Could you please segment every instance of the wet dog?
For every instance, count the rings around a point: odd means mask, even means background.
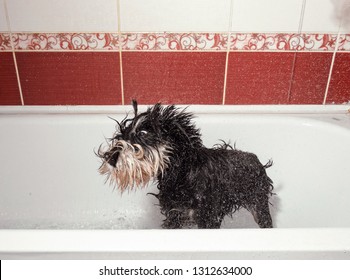
[[[138,113],[137,101],[133,101],[134,115],[131,119],[127,117],[117,124],[117,130],[113,137],[108,140],[108,147],[100,147],[96,154],[103,160],[99,172],[106,175],[108,180],[122,191],[130,188],[147,186],[154,178],[157,182],[158,194],[153,194],[159,201],[161,212],[165,217],[162,228],[181,228],[191,223],[196,225],[200,228],[220,228],[223,218],[227,215],[231,215],[242,207],[251,212],[257,224],[262,228],[272,228],[272,221],[269,209],[269,199],[272,194],[273,187],[272,180],[266,175],[266,169],[272,165],[272,160],[263,165],[254,154],[238,150],[224,142],[216,145],[212,148],[206,148],[203,144],[200,131],[193,122],[193,115],[172,105],[164,106],[159,103],[149,108],[144,112]]]

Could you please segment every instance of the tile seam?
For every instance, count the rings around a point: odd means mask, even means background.
[[[122,34],[121,31],[120,6],[120,0],[116,0],[117,2],[117,10],[118,34],[118,44],[119,62],[120,79],[121,97],[121,101],[122,105],[125,105],[124,85],[124,83],[123,66],[122,51],[121,40],[122,36],[120,35]]]
[[[24,106],[24,101],[21,83],[20,78],[17,61],[12,34],[10,21],[8,11],[7,4],[7,0],[3,0],[4,10],[5,8],[6,21],[10,37],[11,50],[14,63],[15,71],[16,73],[17,83],[19,91],[21,103],[22,106]]]
[[[224,80],[223,91],[222,101],[222,105],[225,105],[226,103],[227,84],[228,72],[229,55],[231,46],[231,34],[232,24],[233,14],[234,0],[231,0],[230,2],[230,6],[229,23],[227,37],[227,44],[225,60]]]
[[[293,58],[291,75],[289,84],[287,100],[287,104],[291,104],[292,94],[293,85],[295,73],[295,68],[297,57],[298,50],[295,50],[294,53]],[[302,34],[301,33],[302,28],[303,24],[305,10],[306,4],[306,0],[303,0],[301,8],[301,11],[299,20],[298,31],[298,35]]]
[[[11,32],[14,34],[61,34],[101,34],[105,33],[110,34],[117,34],[118,30],[91,31],[87,30],[83,30],[79,31],[75,30],[61,31],[57,30],[49,31],[37,31],[39,30],[31,31],[21,31],[17,30]],[[201,34],[227,34],[227,31],[195,31],[190,31],[119,31],[123,34],[150,34],[161,33],[182,34],[188,34],[192,33]],[[267,31],[258,31],[244,30],[240,31],[234,30],[229,31],[234,34],[298,34],[294,31],[275,31],[271,30]],[[322,34],[337,35],[337,32],[329,31],[309,30],[301,33],[310,34]],[[0,32],[1,33],[8,33],[6,32]]]
[[[78,53],[101,52],[108,52],[112,53],[115,52],[119,52],[119,49],[113,50],[90,49],[88,50],[13,50],[15,51],[9,50],[0,50],[0,52],[6,53],[7,52],[23,53],[26,52],[35,53],[50,52],[54,53],[55,52],[64,52]],[[183,52],[187,53],[192,52],[196,52],[219,53],[226,53],[226,50],[122,50],[122,52],[168,52],[170,53]],[[297,50],[229,50],[230,53],[244,52],[246,53],[250,52],[261,53],[273,53],[271,52],[280,53],[293,53]],[[307,50],[298,50],[297,53],[332,53],[336,50],[329,51],[331,50],[311,50],[313,51]],[[340,50],[336,53],[349,53],[350,50]]]
[[[329,89],[332,77],[334,64],[335,62],[336,55],[338,51],[340,38],[340,34],[342,22],[342,20],[339,24],[338,37],[337,35],[336,45],[333,53],[330,67],[328,76],[327,83],[324,95],[323,103],[321,104],[326,105],[327,100],[329,91]]]

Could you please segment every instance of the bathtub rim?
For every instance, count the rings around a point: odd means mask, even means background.
[[[305,254],[306,257],[311,254],[312,258],[329,258],[326,253],[332,253],[345,259],[350,259],[350,228],[284,228],[280,229],[231,229],[209,230],[81,230],[0,230],[0,255],[13,254],[27,254],[31,255],[40,254],[93,254],[97,253],[129,255],[134,253],[152,256],[159,254],[174,254],[178,253],[189,254],[197,253],[206,255],[215,254],[231,256],[243,255],[249,258],[265,258],[274,256],[278,258],[289,255],[296,256]],[[187,242],[175,242],[183,239]],[[224,242],[229,239],[233,242]]]
[[[180,104],[176,107],[183,108],[193,112],[196,114],[350,114],[350,104],[334,105],[182,105]],[[76,106],[70,105],[44,106],[32,106],[27,105],[23,106],[0,106],[0,115],[25,114],[106,114],[110,113],[115,114],[124,114],[133,110],[131,105],[98,105],[94,106],[88,105],[80,105]],[[150,105],[139,105],[139,111],[146,110]]]

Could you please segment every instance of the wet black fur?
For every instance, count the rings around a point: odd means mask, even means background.
[[[129,141],[133,144],[139,144],[146,149],[150,146],[154,147],[160,143],[170,145],[172,149],[169,166],[164,173],[158,176],[158,193],[154,195],[158,198],[161,212],[165,217],[163,228],[181,228],[190,222],[196,224],[200,228],[220,228],[224,216],[231,214],[242,207],[250,211],[258,225],[263,228],[272,226],[272,221],[269,210],[269,198],[272,194],[273,187],[272,181],[267,175],[265,169],[271,166],[273,162],[269,162],[265,165],[261,164],[256,155],[238,150],[224,142],[211,148],[206,148],[202,143],[200,131],[192,121],[193,117],[191,113],[179,109],[174,106],[164,106],[157,104],[149,108],[145,113],[138,114],[136,100],[133,104],[135,117],[118,122],[119,132],[115,138]],[[131,130],[141,116],[145,118],[138,130],[131,134]],[[118,158],[109,158],[110,164]]]

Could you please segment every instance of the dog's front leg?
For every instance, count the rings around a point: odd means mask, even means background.
[[[182,211],[175,209],[174,209],[167,211],[165,214],[166,218],[163,222],[162,227],[166,229],[177,229],[182,228],[184,223]]]

